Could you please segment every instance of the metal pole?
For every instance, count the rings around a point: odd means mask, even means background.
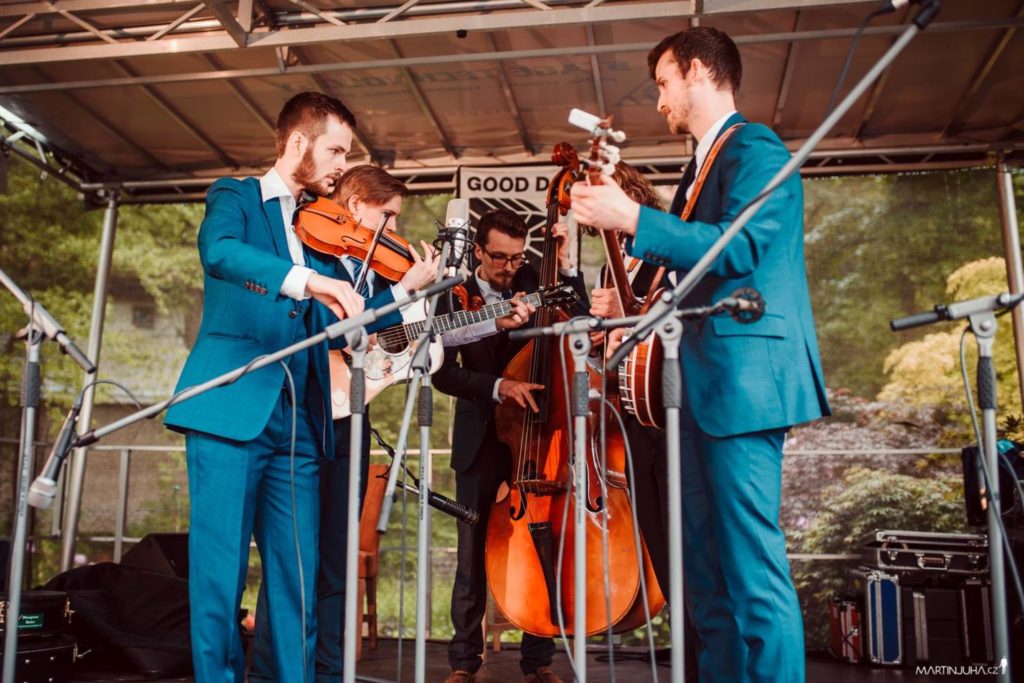
[[[419,474],[421,493],[418,499],[418,509],[419,517],[417,553],[417,591],[415,649],[415,673],[414,680],[418,683],[425,681],[426,639],[427,625],[430,619],[428,604],[430,549],[430,508],[428,504],[428,496],[424,493],[431,466],[430,443],[430,431],[432,424],[432,394],[429,372],[424,372],[422,385],[419,392],[418,422],[420,429],[420,451]]]
[[[683,537],[683,525],[681,471],[681,438],[680,415],[682,404],[682,387],[679,346],[682,335],[682,323],[673,316],[667,316],[656,330],[663,347],[662,389],[666,420],[665,424],[667,472],[669,564],[670,574],[669,598],[671,649],[671,681],[685,681],[685,639]]]
[[[21,459],[19,472],[15,513],[15,522],[10,549],[9,578],[7,590],[6,626],[3,667],[3,683],[15,683],[15,666],[17,662],[17,639],[24,565],[28,508],[28,492],[32,477],[36,418],[41,386],[39,364],[42,335],[30,318],[27,328],[26,349],[26,364],[24,370],[22,403],[23,407],[20,444]]]
[[[1001,509],[996,419],[997,395],[996,378],[992,355],[997,325],[995,316],[992,310],[969,316],[970,326],[977,339],[979,356],[977,370],[978,399],[982,414],[982,455],[986,463],[989,498],[987,513],[990,564],[992,620],[995,649],[994,664],[1001,669],[997,675],[998,683],[1010,683],[1008,617],[1002,528],[998,525]]]
[[[588,331],[572,333],[568,339],[574,362],[572,410],[574,437],[574,485],[575,489],[574,526],[574,557],[575,567],[573,608],[574,612],[574,645],[573,652],[575,680],[579,683],[586,683],[587,602],[586,565],[587,510],[586,505],[588,491],[587,472],[587,420],[589,413],[589,381],[587,373],[587,357],[592,346]]]
[[[1001,154],[997,166],[996,180],[1000,204],[1000,215],[1009,291],[1011,295],[1020,294],[1024,285],[1024,267],[1022,263],[1021,250],[1012,177]],[[1024,313],[1019,306],[1012,309],[1012,323],[1014,336],[1018,379],[1018,389],[1024,401]]]
[[[115,541],[113,559],[114,563],[120,563],[122,558],[123,545],[127,514],[127,502],[129,486],[130,462],[131,451],[126,448],[121,450],[118,483],[117,510],[115,524]]]
[[[346,563],[343,650],[343,683],[355,683],[357,642],[361,636],[360,605],[358,593],[359,569],[360,498],[362,457],[362,434],[366,412],[365,397],[365,377],[364,370],[368,339],[364,327],[348,335],[349,345],[352,352],[351,363],[350,401],[352,408],[350,420],[349,468],[346,551]]]
[[[118,211],[118,197],[116,193],[110,193],[105,213],[94,292],[92,315],[87,354],[92,363],[98,364],[100,354],[110,271]],[[84,483],[86,448],[76,448],[72,454],[71,475],[68,481],[68,499],[65,508],[65,522],[63,528],[61,570],[66,571],[72,567],[79,519],[82,491]],[[78,424],[78,435],[86,433],[90,428],[94,403],[95,387],[90,387],[84,394],[83,405]]]

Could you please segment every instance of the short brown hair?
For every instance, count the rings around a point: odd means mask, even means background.
[[[397,196],[408,197],[408,189],[404,183],[379,167],[366,164],[348,169],[340,178],[332,198],[336,202],[345,207],[352,196],[357,196],[363,201],[375,206],[383,205]]]
[[[687,73],[694,58],[699,59],[709,70],[713,82],[718,86],[728,85],[734,94],[739,91],[742,74],[742,67],[740,55],[736,43],[725,33],[712,27],[700,26],[681,31],[663,39],[650,52],[647,59],[650,77],[654,80],[657,63],[665,52],[671,49],[682,75]]]
[[[477,226],[474,240],[477,245],[483,247],[487,244],[490,231],[495,230],[514,238],[523,239],[528,235],[528,229],[524,219],[517,214],[507,209],[493,209],[481,215],[477,222]]]
[[[275,123],[275,137],[277,154],[279,158],[283,155],[288,138],[293,131],[297,130],[313,141],[324,132],[328,118],[333,115],[353,129],[356,124],[354,115],[339,100],[319,92],[305,91],[292,96],[282,108]]]

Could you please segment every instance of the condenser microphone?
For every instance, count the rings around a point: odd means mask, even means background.
[[[912,4],[920,4],[925,0],[883,0],[877,11],[878,14],[884,14],[891,13],[908,6]]]
[[[447,207],[444,230],[445,238],[450,242],[450,249],[445,273],[447,278],[455,275],[461,266],[464,258],[467,244],[469,240],[469,205],[466,199],[456,198],[450,200]]]
[[[39,509],[49,509],[56,494],[57,486],[56,482],[63,464],[71,448],[75,425],[82,407],[82,394],[79,394],[68,413],[42,471],[31,484],[27,499],[28,504]]]

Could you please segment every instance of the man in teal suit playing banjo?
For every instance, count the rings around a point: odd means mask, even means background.
[[[684,387],[681,438],[685,586],[702,646],[699,662],[702,682],[738,681],[792,683],[804,680],[803,631],[800,606],[790,578],[784,536],[778,522],[781,491],[782,446],[789,427],[829,414],[804,267],[802,190],[799,175],[785,182],[713,263],[708,274],[683,303],[689,306],[708,304],[747,286],[762,293],[767,310],[761,319],[747,325],[723,316],[685,325],[680,351]],[[648,63],[659,92],[658,109],[675,135],[692,134],[699,143],[668,213],[637,205],[614,183],[591,187],[577,183],[571,194],[577,221],[603,229],[625,230],[630,254],[670,269],[670,282],[692,268],[748,202],[752,201],[791,156],[777,135],[764,125],[748,123],[734,108],[742,71],[738,47],[724,32],[700,26],[667,37],[649,53]],[[687,220],[679,218],[688,202]]]
[[[170,408],[165,425],[185,434],[191,507],[189,548],[191,556],[189,581],[193,659],[196,683],[243,683],[245,660],[239,633],[238,612],[248,566],[250,537],[255,537],[262,561],[265,601],[260,602],[262,639],[269,643],[272,680],[286,682],[314,681],[319,458],[334,455],[326,342]],[[262,178],[219,179],[210,189],[197,243],[204,272],[203,316],[198,337],[179,379],[178,390],[203,382],[319,332],[338,319],[360,313],[365,306],[336,257],[310,252],[297,237],[291,222],[302,190],[327,196],[346,167],[356,119],[338,100],[312,91],[293,96],[282,108],[275,126],[277,162]],[[386,289],[364,304],[372,309],[392,302],[435,278],[437,260],[418,258],[397,289]],[[402,322],[396,311],[369,328],[369,332]]]

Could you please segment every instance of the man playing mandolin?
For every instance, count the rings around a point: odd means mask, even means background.
[[[768,310],[761,319],[747,325],[725,317],[685,325],[680,351],[684,389],[681,429],[685,585],[703,648],[699,657],[701,680],[796,683],[804,680],[803,632],[800,607],[790,578],[784,536],[778,522],[781,487],[782,446],[789,427],[828,414],[803,258],[803,202],[800,178],[795,175],[782,185],[714,262],[709,273],[684,303],[691,306],[708,304],[747,286],[762,293]],[[648,54],[648,65],[659,92],[658,109],[675,135],[692,134],[699,142],[668,213],[639,205],[612,182],[598,186],[574,185],[571,197],[577,220],[603,230],[625,231],[628,251],[646,261],[669,267],[677,277],[692,268],[747,203],[752,201],[790,157],[784,145],[767,126],[748,123],[734,109],[742,70],[738,47],[725,33],[709,27],[696,27],[665,38]]]

